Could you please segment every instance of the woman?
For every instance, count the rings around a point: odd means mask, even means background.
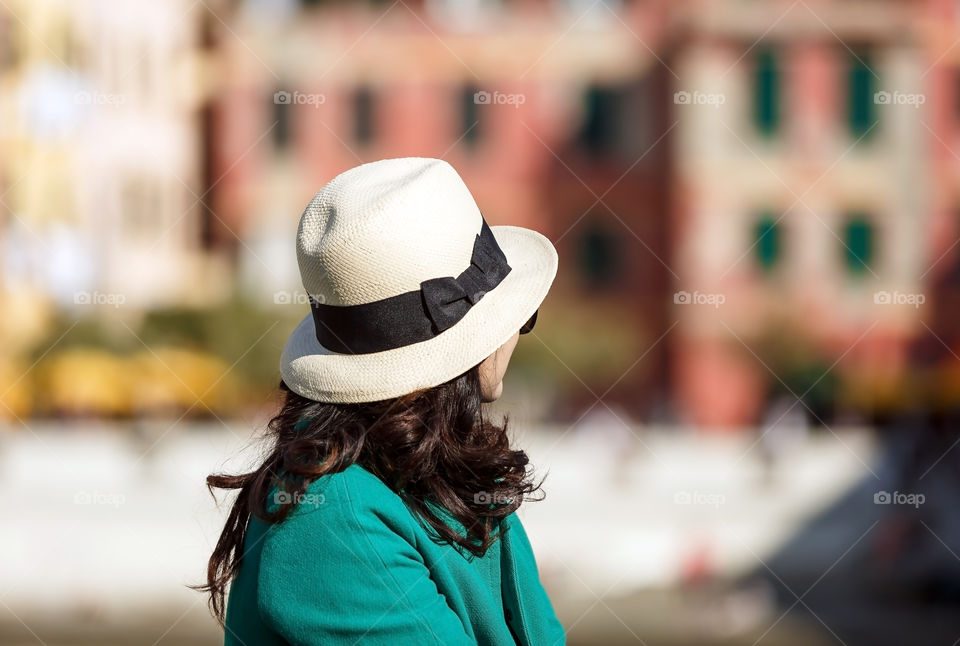
[[[519,334],[530,330],[557,271],[557,255],[551,243],[539,233],[515,226],[488,227],[462,180],[448,163],[431,158],[381,160],[343,172],[315,195],[302,216],[297,233],[297,260],[312,309],[288,339],[281,358],[283,406],[269,424],[274,447],[258,470],[240,476],[210,475],[209,487],[240,490],[209,564],[207,586],[214,614],[225,623],[226,645],[412,644],[560,645],[566,635],[541,584],[529,542],[515,511],[541,487],[532,481],[525,452],[510,447],[505,428],[483,418],[481,403],[495,401],[502,393],[502,379]]]

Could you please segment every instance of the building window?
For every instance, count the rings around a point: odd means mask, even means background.
[[[357,88],[354,93],[352,101],[353,127],[353,139],[360,145],[370,145],[375,135],[374,128],[375,96],[373,90],[368,86],[363,85]]]
[[[779,127],[781,114],[780,91],[780,67],[778,57],[774,50],[770,48],[764,48],[757,52],[755,59],[753,98],[753,118],[756,129],[763,135],[769,137],[775,135]]]
[[[480,106],[477,100],[477,96],[480,91],[477,87],[470,85],[461,87],[459,100],[460,116],[460,130],[455,136],[460,138],[465,145],[471,148],[475,147],[481,135],[482,124],[480,122]]]
[[[868,52],[860,51],[849,56],[848,80],[848,126],[852,136],[859,139],[871,131],[877,120],[875,97],[876,87],[876,77],[871,65],[871,58]]]
[[[580,146],[591,153],[597,154],[608,153],[612,151],[616,144],[616,133],[619,108],[619,93],[610,88],[595,85],[588,88],[584,95],[585,110],[578,137]]]
[[[270,97],[273,108],[273,120],[275,124],[272,131],[272,137],[275,148],[282,150],[286,148],[289,142],[289,123],[291,111],[290,108],[290,93],[279,91]]]
[[[848,215],[843,233],[845,263],[848,270],[851,274],[861,274],[868,271],[874,259],[875,233],[870,219],[866,214],[856,213]]]
[[[953,90],[954,94],[953,103],[954,118],[960,121],[960,70],[955,70],[953,73]]]
[[[764,272],[769,272],[777,265],[781,252],[781,228],[777,220],[772,212],[764,212],[758,219],[754,227],[754,253],[757,264]]]
[[[621,238],[613,231],[597,222],[582,224],[583,232],[578,241],[578,263],[582,277],[589,287],[599,287],[608,286],[616,282],[622,272],[622,257]]]

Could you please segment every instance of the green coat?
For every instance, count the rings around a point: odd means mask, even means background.
[[[446,542],[435,542],[436,532],[421,525],[399,496],[369,471],[355,464],[340,473],[324,476],[310,485],[293,512],[284,523],[269,525],[253,518],[248,529],[242,565],[230,589],[226,617],[226,646],[268,646],[277,645],[414,646],[418,645],[563,646],[566,635],[541,584],[530,543],[516,513],[504,520],[503,535],[481,559]],[[446,516],[462,534],[464,527]]]

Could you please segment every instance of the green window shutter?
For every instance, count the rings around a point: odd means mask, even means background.
[[[772,49],[767,48],[759,51],[756,56],[755,62],[754,79],[753,114],[755,126],[760,133],[768,137],[773,136],[777,132],[780,122],[780,87],[781,83],[778,57]]]
[[[845,226],[843,239],[845,246],[844,250],[846,265],[849,272],[856,275],[864,273],[868,270],[874,258],[874,229],[868,217],[864,214],[852,214],[848,219]]]
[[[756,261],[762,270],[769,271],[775,267],[779,259],[781,251],[781,229],[772,212],[766,212],[761,215],[754,228],[755,244],[754,249]]]
[[[598,154],[608,153],[613,149],[616,137],[615,127],[618,110],[618,97],[615,90],[606,86],[593,85],[587,89],[583,97],[585,110],[578,137],[580,146],[591,153]]]
[[[855,56],[851,54],[848,75],[848,126],[852,135],[857,138],[862,137],[871,130],[877,119],[877,110],[875,101],[876,79],[872,70],[870,55],[864,52],[859,52]]]
[[[578,241],[578,250],[580,273],[586,284],[592,287],[603,287],[616,283],[621,276],[623,259],[622,254],[621,241],[615,233],[598,222],[589,222],[582,225],[583,231]]]

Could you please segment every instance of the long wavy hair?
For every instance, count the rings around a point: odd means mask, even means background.
[[[206,481],[209,489],[239,490],[208,564],[206,584],[196,588],[208,593],[211,612],[223,625],[227,587],[241,566],[248,523],[252,515],[269,523],[281,523],[286,519],[309,484],[324,475],[339,472],[356,463],[373,473],[402,498],[409,508],[444,539],[480,556],[496,541],[499,521],[519,508],[524,500],[542,500],[541,481],[535,484],[526,452],[512,449],[507,434],[508,416],[498,426],[483,417],[478,366],[443,384],[389,400],[358,404],[321,403],[296,394],[282,380],[279,386],[282,397],[280,409],[267,425],[267,436],[272,448],[259,468],[241,475],[211,474]],[[442,505],[467,531],[466,537],[447,525],[426,503]],[[273,497],[279,505],[268,508],[268,493],[275,485],[291,495]]]

